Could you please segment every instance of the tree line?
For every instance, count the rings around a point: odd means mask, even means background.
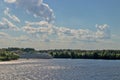
[[[16,60],[20,58],[20,54],[24,52],[32,52],[30,53],[37,51],[33,48],[20,48],[14,47],[10,47],[8,48],[4,48],[0,49],[0,61],[7,61],[12,60]]]
[[[0,61],[4,61],[15,60],[19,58],[19,55],[13,52],[4,50],[1,49],[0,52]]]
[[[9,48],[4,48],[0,49],[0,60],[11,60],[18,59],[21,53],[26,52],[28,52],[28,54],[31,53],[39,52],[42,53],[46,53],[50,54],[53,58],[64,58],[79,59],[118,59],[116,60],[120,59],[120,50],[85,50],[75,49],[77,50],[69,49],[62,49],[46,50],[36,50],[33,48],[21,48],[11,47]]]
[[[53,56],[55,58],[65,58],[80,59],[120,59],[120,50],[73,50],[67,49],[69,50],[49,50],[45,52],[47,52]]]

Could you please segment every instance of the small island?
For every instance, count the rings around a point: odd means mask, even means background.
[[[4,48],[0,49],[0,61],[3,61],[16,60],[20,58],[31,59],[50,59],[54,58],[58,59],[56,58],[72,59],[99,59],[118,60],[120,59],[120,50],[82,50],[78,49],[74,50],[70,49],[61,49],[57,50],[59,49],[51,50],[36,50],[33,48],[16,48],[10,47],[12,48]]]

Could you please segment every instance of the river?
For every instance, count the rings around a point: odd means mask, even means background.
[[[6,62],[0,62],[0,80],[120,80],[120,60],[98,60],[80,59],[27,59],[29,60],[23,59],[19,59],[21,60]]]

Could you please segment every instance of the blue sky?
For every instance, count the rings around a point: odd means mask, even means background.
[[[120,1],[118,0],[91,0],[93,1],[85,0],[79,0],[73,1],[75,0],[70,0],[69,2],[66,0],[54,0],[56,1],[45,0],[45,2],[49,4],[55,12],[56,18],[57,21],[55,22],[59,25],[63,25],[63,27],[65,23],[65,25],[69,25],[73,27],[73,25],[86,25],[86,27],[94,27],[95,24],[102,24],[107,23],[112,26],[114,26],[113,29],[119,28],[120,30],[118,23],[119,25],[120,16],[119,18],[120,12],[120,8],[119,10],[120,4],[119,6]],[[117,28],[114,28],[115,27]]]
[[[119,44],[120,37],[119,39],[120,34],[119,29],[120,31],[120,23],[119,25],[120,17],[120,11],[119,6],[120,0],[91,0],[93,1],[87,0],[37,0],[1,0],[0,3],[0,11],[1,9],[0,18],[0,43],[1,43],[0,47],[30,47],[38,49],[62,49],[60,48],[71,49],[120,49],[120,42]]]

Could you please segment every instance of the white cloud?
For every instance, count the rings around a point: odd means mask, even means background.
[[[109,26],[106,24],[102,25],[96,25],[97,29],[96,36],[97,38],[108,39],[111,37],[110,30],[109,31]]]
[[[30,26],[25,26],[22,28],[24,32],[25,31],[28,33],[32,33],[30,34],[35,33],[37,32],[37,29]]]
[[[3,0],[8,3],[12,3],[16,2],[16,0]]]
[[[2,18],[2,21],[0,23],[0,29],[4,30],[8,30],[8,29],[17,31],[18,30],[20,29],[6,18]]]
[[[50,39],[48,37],[54,33],[53,26],[53,25],[48,23],[48,22],[43,21],[37,22],[29,22],[27,21],[25,26],[21,28],[23,29],[22,30],[26,32],[31,35],[31,33],[34,37],[39,38],[41,38],[38,40],[42,41],[46,41],[45,42],[50,41]]]
[[[29,34],[33,34],[37,36],[38,37],[46,36],[46,39],[53,40],[53,39],[58,40],[56,39],[64,40],[68,40],[83,41],[93,41],[91,42],[98,41],[103,39],[107,39],[111,37],[109,30],[109,26],[105,24],[103,25],[97,26],[97,31],[94,31],[86,29],[72,29],[64,27],[58,27],[51,24],[47,22],[43,21],[39,22],[26,22],[26,24],[22,29]],[[51,39],[51,36],[55,36],[53,37]]]
[[[12,38],[16,41],[21,41],[19,42],[24,41],[31,41],[29,37],[25,35],[23,35],[21,36]]]
[[[27,32],[30,33],[34,33],[47,34],[45,33],[49,34],[52,34],[53,32],[53,25],[48,23],[49,22],[44,21],[36,22],[28,22],[27,20],[26,24],[22,29]]]
[[[36,22],[32,22],[26,21],[24,26],[22,28],[23,31],[31,35],[31,34],[34,35],[39,38],[39,36],[41,40],[49,41],[54,40],[68,40],[66,41],[70,40],[71,42],[71,40],[76,41],[92,41],[92,42],[101,40],[102,39],[109,39],[111,35],[110,36],[109,26],[107,24],[101,25],[96,25],[97,30],[95,31],[90,30],[86,29],[72,29],[64,27],[59,27],[54,25],[49,22],[52,22],[53,21],[55,17],[54,16],[53,10],[46,4],[42,1],[44,0],[9,0],[11,1],[6,0],[4,1],[8,3],[12,3],[16,4],[17,7],[25,9],[27,12],[28,13],[33,14],[33,16],[38,17],[38,16],[44,19],[40,20],[42,21]],[[4,10],[4,14],[8,16],[9,18],[14,20],[15,21],[20,22],[19,17],[18,19],[15,15],[11,15],[10,12],[9,8],[6,8],[5,12]],[[2,22],[0,23],[1,25],[5,25],[6,23],[15,28],[17,27],[10,22],[11,21],[5,20],[4,19],[4,23]]]
[[[15,25],[19,25],[22,28],[20,32],[21,36],[16,37],[10,36],[6,33],[0,32],[0,37],[5,37],[5,35],[8,39],[7,40],[3,39],[2,42],[7,42],[9,43],[4,43],[8,46],[12,45],[13,46],[15,45],[25,47],[25,46],[29,47],[30,46],[40,48],[51,48],[52,45],[52,48],[84,48],[89,47],[90,49],[92,44],[93,44],[94,48],[96,48],[96,43],[92,43],[98,41],[97,45],[98,44],[100,44],[102,43],[111,37],[109,27],[107,24],[100,25],[96,25],[96,31],[94,31],[87,29],[73,29],[65,27],[60,27],[56,26],[53,24],[51,24],[54,20],[55,17],[53,11],[49,6],[49,5],[43,2],[43,0],[5,0],[3,1],[9,4],[13,4],[16,5],[15,10],[20,9],[18,10],[25,11],[28,18],[25,17],[24,19],[20,21],[20,20],[16,15],[12,14],[11,10],[13,10],[10,7],[5,9],[4,12],[5,17],[8,17],[6,18],[2,18],[2,20],[0,22],[0,30],[9,30],[7,29],[14,30],[19,30],[19,28]],[[31,20],[31,22],[30,22],[28,21],[24,22],[26,18],[27,19],[29,19],[29,17],[28,16],[30,16],[33,15],[35,18],[35,19]],[[36,21],[40,20],[42,21],[36,22],[32,22],[32,21],[36,20]],[[76,42],[80,44],[69,43],[72,42]],[[25,44],[19,44],[19,42],[23,42]],[[29,15],[27,14],[31,14],[32,15]],[[81,44],[82,46],[82,47],[80,46]],[[21,17],[21,12],[20,15]],[[12,32],[11,35],[13,34]],[[48,42],[50,43],[45,43]],[[24,17],[23,15],[22,17]],[[90,41],[91,43],[89,43]],[[39,18],[41,19],[38,19]],[[23,31],[25,32],[22,32]],[[100,43],[99,42],[100,40]]]
[[[35,22],[31,22],[27,21],[25,22],[27,26],[34,26],[34,27],[36,26],[41,27],[39,26],[46,27],[47,27],[51,25],[47,22],[45,21]]]
[[[4,10],[4,14],[10,18],[12,20],[16,22],[20,23],[20,20],[17,16],[13,15],[10,14],[10,10],[11,9],[7,8]]]
[[[21,8],[23,8],[27,11],[26,12],[33,14],[33,16],[38,17],[36,16],[43,18],[41,19],[45,20],[49,22],[53,22],[53,21],[55,17],[53,11],[48,5],[48,4],[43,3],[43,0],[18,0],[10,1],[6,0],[4,1],[8,3],[12,3],[17,4],[15,5]]]

